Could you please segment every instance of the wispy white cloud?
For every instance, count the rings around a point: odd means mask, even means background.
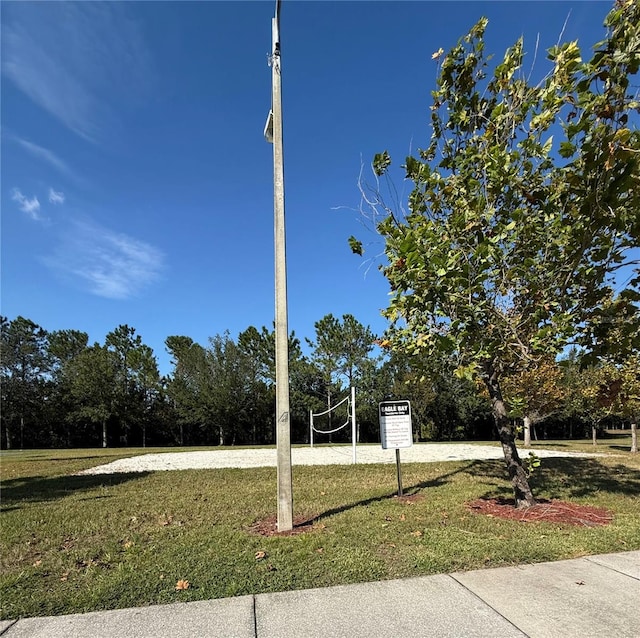
[[[141,98],[149,86],[150,60],[141,32],[125,3],[105,2],[44,2],[38,3],[4,3],[2,23],[3,52],[2,71],[14,84],[37,104],[83,138],[92,141],[98,141],[117,123],[120,111]]]
[[[14,188],[12,192],[12,200],[16,202],[21,211],[27,214],[32,219],[38,221],[42,219],[39,213],[40,209],[40,203],[38,199],[35,195],[30,199],[23,194],[18,188]]]
[[[23,148],[33,156],[46,162],[60,173],[77,181],[77,178],[75,174],[68,164],[50,150],[24,139],[13,137],[14,140]]]
[[[111,299],[126,299],[137,295],[154,282],[158,280],[164,268],[164,256],[162,252],[148,243],[108,229],[91,222],[75,222],[66,234],[51,256],[44,259],[45,263],[60,275],[94,295]]]
[[[63,204],[65,201],[65,196],[63,192],[56,192],[53,188],[49,188],[49,192],[48,197],[50,203],[55,204]]]

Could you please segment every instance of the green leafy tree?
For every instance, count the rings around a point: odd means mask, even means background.
[[[101,444],[105,449],[109,444],[108,426],[109,420],[117,415],[117,404],[119,397],[118,383],[119,379],[119,362],[114,352],[96,343],[92,346],[85,349],[71,360],[68,370],[69,389],[76,408],[68,417],[77,423],[88,422],[99,426]]]
[[[636,353],[628,358],[624,363],[621,369],[621,390],[618,398],[621,408],[622,415],[628,419],[630,424],[632,438],[630,452],[637,454],[638,450],[637,431],[638,421],[640,417],[640,354]]]
[[[234,444],[241,438],[250,418],[252,401],[251,392],[253,379],[249,373],[248,360],[227,332],[222,335],[217,335],[209,339],[209,346],[206,350],[206,365],[203,376],[204,382],[204,393],[203,400],[208,411],[209,424],[215,426],[218,432],[220,445],[227,443]]]
[[[554,360],[541,358],[535,367],[522,369],[509,376],[505,376],[503,380],[503,390],[510,412],[514,417],[517,413],[523,420],[523,429],[524,447],[528,449],[531,445],[531,432],[535,425],[547,419],[562,408],[565,396],[563,381],[563,371]]]
[[[144,344],[140,344],[130,354],[129,362],[134,392],[137,399],[137,403],[143,447],[147,446],[147,427],[152,423],[155,405],[160,400],[161,386],[161,381],[156,358],[151,348]]]
[[[315,323],[315,341],[306,340],[313,349],[312,360],[321,372],[325,384],[327,395],[327,409],[331,404],[332,393],[341,388],[341,381],[345,381],[348,388],[355,386],[365,373],[366,368],[371,365],[371,353],[374,348],[376,337],[371,331],[369,327],[362,324],[352,315],[344,314],[341,320],[329,314]],[[360,440],[360,425],[358,420],[356,437]]]
[[[394,348],[428,357],[446,353],[456,359],[458,374],[479,377],[489,393],[496,426],[518,508],[536,503],[518,452],[501,385],[502,375],[534,365],[542,357],[557,354],[585,327],[610,293],[608,277],[627,262],[628,250],[638,244],[638,166],[640,146],[639,132],[630,128],[629,116],[639,108],[634,96],[628,94],[628,77],[638,71],[639,4],[624,0],[607,17],[608,36],[588,62],[583,62],[577,42],[566,43],[549,51],[553,67],[541,83],[532,86],[523,68],[524,44],[520,38],[491,72],[483,46],[487,20],[482,18],[448,54],[438,58],[440,67],[431,110],[432,137],[429,146],[404,162],[405,177],[414,183],[406,214],[391,209],[377,192],[367,200],[381,216],[377,229],[384,239],[387,264],[383,269],[394,293],[385,314],[394,326],[388,339]],[[373,169],[378,179],[388,173],[392,160],[386,151],[374,157]],[[565,138],[556,146],[552,135],[560,129]],[[630,281],[629,295],[637,281]]]
[[[50,332],[48,340],[48,352],[51,359],[51,366],[52,374],[56,377],[64,376],[66,367],[72,360],[86,349],[88,345],[88,335],[86,332],[70,329]]]
[[[415,438],[421,440],[459,440],[467,438],[477,438],[484,430],[482,426],[486,420],[487,402],[484,396],[479,395],[475,384],[468,379],[456,377],[453,373],[455,364],[448,356],[426,359],[421,357],[409,356],[397,351],[392,351],[388,361],[384,364],[382,372],[391,376],[387,386],[387,397],[398,399],[409,399],[411,403]]]
[[[73,412],[75,408],[70,391],[70,368],[73,361],[88,347],[88,334],[79,330],[68,329],[49,332],[48,349],[51,365],[51,389],[49,396],[50,412],[49,416],[50,428],[50,444],[55,445],[59,444],[67,447],[72,447],[73,439],[67,415]]]
[[[210,443],[214,441],[220,445],[252,442],[252,438],[259,435],[253,428],[255,423],[267,417],[258,413],[257,407],[263,405],[265,383],[256,376],[260,367],[230,336],[228,332],[210,338],[208,347],[204,348],[187,337],[172,336],[167,339],[166,344],[174,359],[174,372],[167,389],[183,424],[197,430],[201,441]]]
[[[14,426],[18,431],[18,443],[21,450],[24,446],[26,429],[36,427],[41,412],[40,408],[44,391],[45,378],[49,371],[50,363],[47,351],[47,332],[31,320],[19,316],[11,322],[4,317],[0,318],[0,371],[2,387],[2,421],[6,448],[11,449],[14,445]]]
[[[252,415],[250,427],[252,442],[273,443],[275,433],[275,329],[270,330],[264,326],[259,330],[251,326],[238,335],[237,344],[245,361],[250,381],[252,400],[250,406]],[[298,429],[302,422],[306,422],[308,411],[304,392],[301,392],[301,383],[304,376],[304,361],[299,340],[293,331],[289,336],[288,345],[289,362],[290,402],[292,429]]]
[[[597,445],[597,431],[603,427],[604,420],[615,414],[618,407],[618,399],[622,384],[621,374],[619,368],[609,362],[601,362],[582,369],[579,379],[579,383],[576,389],[578,404],[583,420],[590,424],[593,446]]]
[[[193,341],[190,337],[176,335],[168,337],[165,341],[166,349],[172,355],[173,373],[168,380],[166,385],[167,393],[176,412],[178,424],[177,442],[182,445],[191,439],[190,433],[194,428],[203,426],[203,413],[201,407],[201,374],[205,366],[205,352],[203,347]]]
[[[116,393],[115,407],[119,422],[121,440],[127,445],[132,421],[136,419],[136,412],[139,407],[139,403],[136,399],[132,367],[132,358],[136,350],[142,347],[142,340],[140,335],[136,335],[135,328],[124,324],[119,326],[114,330],[106,335],[105,342],[105,347],[112,353],[117,364],[117,376],[115,389]]]
[[[609,361],[604,361],[583,370],[578,391],[587,420],[592,426],[593,444],[597,443],[596,435],[598,430],[605,419],[614,415],[630,424],[632,437],[631,452],[637,452],[637,424],[640,411],[640,356],[636,353],[620,364],[614,364]]]
[[[336,343],[340,325],[338,319],[329,314],[314,323],[316,336],[315,341],[306,338],[308,345],[312,348],[311,361],[319,372],[323,387],[323,393],[326,400],[325,409],[329,410],[332,404],[333,397],[341,391],[340,374],[340,344]],[[332,429],[332,413],[329,411],[327,431]],[[332,440],[331,434],[328,440]]]

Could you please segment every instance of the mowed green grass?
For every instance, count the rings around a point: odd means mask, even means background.
[[[419,496],[412,504],[395,498],[396,478],[394,465],[294,467],[294,514],[315,520],[310,531],[301,535],[262,537],[249,531],[254,522],[276,514],[276,474],[274,468],[191,470],[75,477],[76,471],[142,452],[138,449],[3,452],[0,456],[2,483],[0,535],[2,618],[58,614],[333,585],[568,558],[590,554],[640,549],[640,458],[618,448],[627,443],[617,440],[600,444],[597,451],[609,453],[602,459],[546,459],[531,481],[537,496],[610,508],[614,515],[613,523],[604,527],[577,527],[555,524],[508,521],[472,513],[464,504],[483,496],[510,496],[511,490],[501,461],[477,461],[403,465],[404,492]],[[188,589],[176,590],[178,580],[188,580]]]

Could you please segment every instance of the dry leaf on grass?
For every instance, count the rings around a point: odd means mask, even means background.
[[[417,530],[411,533],[411,535],[415,537],[421,537],[423,534],[423,532],[419,530]]]
[[[263,560],[267,555],[265,551],[257,551],[255,554],[255,560],[260,561],[258,560]]]
[[[189,581],[184,579],[179,579],[181,580],[178,580],[175,587],[176,591],[181,591],[189,589],[190,585]]]

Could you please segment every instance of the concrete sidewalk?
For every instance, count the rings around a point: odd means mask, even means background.
[[[54,617],[28,618],[15,621],[0,621],[0,637],[7,638],[266,638],[414,638],[495,638],[527,637],[536,638],[638,638],[640,634],[640,551],[635,551],[547,563],[317,589]]]

